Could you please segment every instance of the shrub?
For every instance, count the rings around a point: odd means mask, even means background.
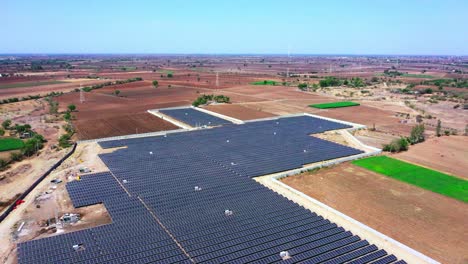
[[[6,119],[6,120],[2,122],[2,127],[5,129],[9,129],[12,122],[10,119]]]
[[[10,155],[10,159],[13,161],[21,161],[23,157],[23,155],[21,153],[13,152]]]
[[[409,143],[406,138],[400,137],[402,138],[391,140],[393,141],[389,144],[384,145],[383,148],[384,151],[393,152],[399,152],[408,150],[408,147]]]
[[[408,139],[408,140],[410,144],[414,144],[422,142],[426,139],[425,138],[424,134],[425,128],[423,124],[419,124],[412,128],[410,135],[410,136]]]
[[[72,145],[70,141],[71,137],[71,134],[67,134],[69,133],[62,135],[59,139],[59,146],[62,148],[66,148],[71,146]]]
[[[326,77],[324,80],[320,80],[319,84],[321,87],[338,86],[339,86],[343,84],[343,82],[335,77]]]
[[[8,166],[8,162],[2,159],[0,159],[0,170],[6,169]]]

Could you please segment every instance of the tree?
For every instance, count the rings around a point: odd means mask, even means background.
[[[168,78],[172,78],[173,76],[173,74],[172,73],[168,73],[167,76]]]
[[[10,119],[6,119],[6,120],[2,122],[2,127],[5,129],[9,129],[12,122]]]
[[[31,126],[28,124],[23,125],[15,124],[14,129],[17,133],[29,132],[31,130]]]
[[[157,89],[158,85],[159,85],[157,80],[154,80],[152,83],[155,89],[156,87]]]
[[[299,85],[298,83],[298,88],[301,90],[305,91],[307,88],[309,86],[305,83],[300,83]]]
[[[71,120],[71,116],[72,117],[70,112],[66,112],[64,115],[64,120],[69,121]]]
[[[5,130],[2,128],[0,128],[0,136],[3,136],[5,134]]]
[[[436,132],[436,136],[439,137],[442,135],[441,132],[441,121],[439,120],[437,121]]]
[[[43,147],[44,139],[41,135],[36,135],[32,138],[27,140],[21,150],[23,155],[30,156],[37,152],[39,150]]]
[[[114,93],[116,96],[119,96],[120,92],[120,90],[115,90]]]
[[[414,144],[421,142],[422,142],[425,140],[424,133],[425,129],[424,124],[419,124],[412,128],[410,135],[410,136],[408,139],[409,143]]]
[[[71,105],[67,105],[69,106],[67,107],[70,112],[72,112],[76,110],[76,106],[73,104],[69,104]]]

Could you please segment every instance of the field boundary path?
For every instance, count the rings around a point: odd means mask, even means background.
[[[109,141],[126,139],[139,138],[146,137],[159,136],[168,134],[173,133],[183,132],[189,130],[187,129],[177,129],[173,130],[170,130],[154,132],[145,133],[137,134],[133,134],[121,136],[110,137],[94,139],[86,140],[81,140],[77,141],[77,144],[99,142]]]

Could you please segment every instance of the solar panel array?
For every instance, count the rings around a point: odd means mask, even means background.
[[[308,136],[308,134],[347,127],[341,124],[308,117],[296,117],[173,134],[165,136],[104,142],[100,143],[104,148],[126,145],[127,147],[100,156],[111,172],[85,176],[80,181],[68,183],[67,188],[74,205],[78,207],[103,202],[112,217],[112,224],[19,244],[19,263],[254,263],[297,262],[318,263],[341,263],[351,261],[355,263],[391,263],[398,261],[395,257],[316,214],[279,195],[251,179],[256,176],[296,168],[311,162],[358,154],[358,150]],[[287,251],[292,257],[287,260],[281,260],[280,251]],[[83,244],[84,250],[76,252],[71,248],[75,244]]]
[[[159,112],[179,120],[193,127],[210,126],[216,126],[228,124],[232,124],[231,122],[221,118],[196,110],[192,108],[181,108],[177,109],[173,109],[159,110]]]

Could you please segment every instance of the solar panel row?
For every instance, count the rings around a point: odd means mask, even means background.
[[[124,145],[128,147],[99,156],[113,173],[101,173],[82,177],[81,181],[68,183],[67,188],[74,205],[78,207],[103,202],[106,206],[114,223],[95,228],[19,244],[19,263],[182,263],[186,262],[207,263],[273,263],[277,262],[340,263],[351,261],[358,263],[367,263],[371,261],[393,262],[397,259],[324,218],[298,205],[252,180],[251,177],[297,168],[307,163],[357,154],[361,151],[309,136],[308,134],[347,127],[341,124],[308,117],[296,117],[237,125],[233,125],[157,137],[101,142],[101,147],[108,148]],[[71,245],[84,244],[85,250],[75,252]],[[284,260],[279,256],[281,251],[287,251],[292,258]]]
[[[181,108],[177,109],[168,109],[164,110],[164,109],[159,110],[159,112],[179,120],[193,127],[212,126],[217,126],[227,124],[231,124],[231,122],[200,111],[198,111],[192,108]]]

